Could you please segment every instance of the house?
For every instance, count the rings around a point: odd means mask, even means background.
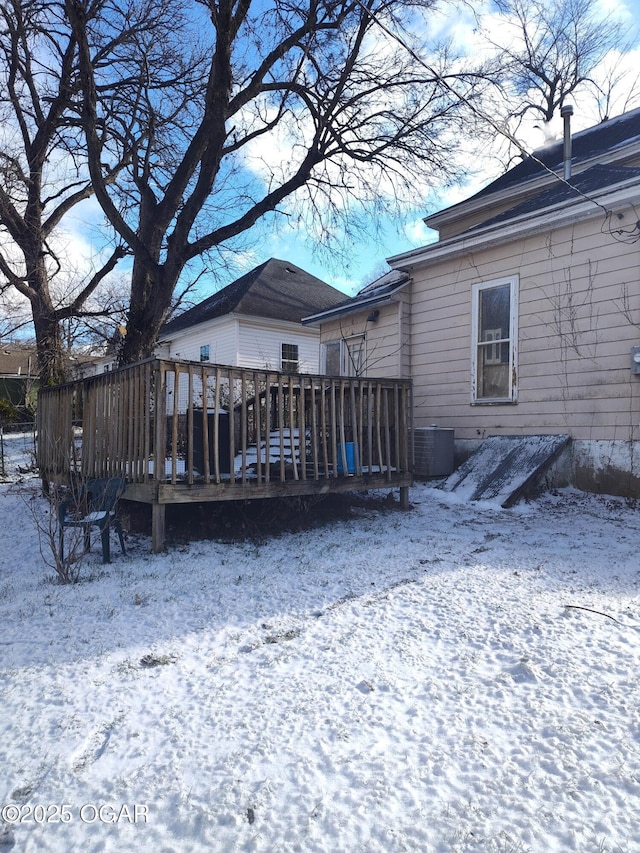
[[[125,483],[124,498],[150,507],[153,551],[163,549],[167,505],[300,496],[375,489],[400,489],[400,504],[406,507],[412,478],[409,435],[411,383],[398,377],[364,384],[358,379],[318,376],[318,330],[304,328],[299,320],[311,310],[325,310],[345,296],[287,262],[271,260],[167,325],[159,348],[166,347],[168,354],[39,391],[37,463],[43,481],[69,485],[75,481],[116,477]]]
[[[161,357],[185,359],[243,367],[291,372],[319,373],[319,332],[315,329],[302,327],[301,319],[305,316],[344,300],[345,294],[289,262],[272,258],[166,324],[160,333],[157,352]]]
[[[223,365],[290,372],[319,373],[319,330],[302,326],[301,319],[312,312],[323,310],[345,299],[345,294],[290,262],[271,258],[188,310],[167,322],[161,330],[155,354],[161,358],[192,360]],[[103,358],[94,372],[99,373],[114,369],[117,363],[115,352]]]
[[[565,117],[565,138],[534,153],[470,198],[424,219],[438,234],[438,241],[388,259],[400,288],[392,293],[379,290],[380,302],[356,303],[366,292],[341,305],[340,311],[317,313],[309,322],[319,321],[324,344],[342,328],[348,335],[359,329],[367,352],[381,347],[382,320],[393,305],[405,305],[395,340],[385,341],[389,351],[403,351],[403,367],[413,380],[414,427],[437,425],[454,429],[457,460],[463,460],[487,435],[569,434],[573,440],[562,476],[582,489],[640,497],[640,122],[640,109],[571,136]],[[367,321],[379,309],[377,322]],[[381,362],[372,371],[382,372]]]
[[[410,378],[410,315],[409,288],[410,276],[403,271],[392,270],[365,287],[354,297],[339,303],[304,319],[305,326],[320,328],[320,368],[327,375],[355,376],[370,376]]]
[[[37,354],[35,345],[19,343],[6,343],[0,346],[0,419],[17,420],[32,420],[39,377]]]

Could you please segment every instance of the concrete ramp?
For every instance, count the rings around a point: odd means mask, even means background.
[[[492,501],[498,500],[503,507],[509,507],[516,503],[535,483],[557,458],[570,441],[570,435],[546,435],[508,436],[489,436],[473,454],[445,481],[442,488],[471,501],[483,500]]]

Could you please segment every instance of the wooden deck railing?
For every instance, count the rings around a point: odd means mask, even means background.
[[[133,484],[160,482],[176,485],[272,484],[295,481],[319,482],[347,477],[382,476],[391,483],[395,474],[410,472],[409,444],[410,382],[402,380],[327,377],[155,359],[78,382],[40,390],[38,406],[38,462],[42,475],[51,478],[118,476]]]

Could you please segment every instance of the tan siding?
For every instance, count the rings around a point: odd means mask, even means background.
[[[364,313],[360,312],[340,318],[329,320],[321,324],[320,335],[321,343],[338,340],[359,334],[364,334],[366,330],[366,318],[369,312]]]
[[[399,344],[400,360],[399,364],[400,370],[400,377],[405,378],[411,378],[411,348],[410,344],[411,326],[411,292],[410,287],[406,287],[400,294],[399,307],[399,333],[400,337]]]
[[[640,378],[630,376],[630,347],[640,342],[640,246],[622,242],[601,230],[603,219],[580,223],[499,247],[490,248],[413,270],[412,342],[411,355],[413,370],[416,426],[432,423],[455,428],[457,438],[479,438],[492,432],[568,432],[578,439],[640,439]],[[470,405],[471,289],[473,283],[519,274],[518,399],[517,405]],[[628,213],[621,227],[636,214]]]
[[[404,327],[404,337],[407,342],[410,331],[405,298],[404,304],[393,303],[381,306],[377,309],[371,308],[322,323],[321,328],[321,342],[326,343],[332,341],[343,340],[353,336],[364,335],[366,348],[365,375],[373,377],[398,378],[409,375],[407,362],[410,357],[409,353],[403,354],[400,342],[401,328]],[[374,323],[367,320],[373,310],[379,310],[378,318]]]

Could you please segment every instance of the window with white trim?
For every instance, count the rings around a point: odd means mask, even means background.
[[[326,342],[322,346],[322,369],[326,375],[341,376],[360,376],[364,374],[366,363],[365,335],[359,335],[335,341]]]
[[[346,376],[359,376],[363,375],[365,367],[365,339],[364,334],[344,339],[343,356],[343,369],[342,374]]]
[[[518,307],[518,276],[473,284],[472,292],[472,355],[471,400],[476,403],[513,403],[517,401],[517,329]]]
[[[200,347],[200,362],[208,362],[210,359],[210,345],[207,344]]]
[[[299,364],[299,348],[297,344],[285,343],[281,343],[281,371],[290,373],[293,372],[298,372]]]

